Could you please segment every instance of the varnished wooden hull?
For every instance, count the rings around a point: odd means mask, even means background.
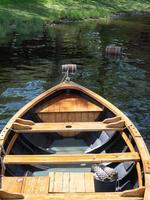
[[[90,199],[108,199],[112,198],[117,199],[148,199],[150,179],[149,174],[149,153],[139,132],[133,124],[119,109],[103,98],[88,89],[71,82],[64,82],[50,89],[33,100],[26,105],[15,114],[4,128],[0,135],[0,144],[4,147],[6,154],[3,158],[3,162],[6,166],[6,170],[2,182],[2,188],[0,192],[0,198],[5,198],[8,192],[9,198],[17,193],[23,194],[25,199],[69,199],[71,194],[71,199],[86,199],[90,197]],[[94,175],[91,171],[91,166],[96,163],[104,163],[118,172],[118,178],[114,183],[102,182],[94,180]],[[116,116],[120,118],[116,123]],[[9,187],[13,183],[13,187]],[[80,180],[80,185],[77,181]]]

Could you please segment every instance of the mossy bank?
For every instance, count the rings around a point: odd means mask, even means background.
[[[0,0],[0,38],[4,37],[10,33],[15,29],[18,33],[23,34],[29,34],[33,32],[37,32],[42,30],[43,24],[47,21],[49,25],[53,20],[62,22],[66,20],[70,21],[73,20],[81,20],[93,18],[108,18],[117,13],[122,12],[137,12],[148,10],[150,9],[150,5],[149,0],[104,0],[106,1],[98,0],[92,0],[94,1],[88,0],[24,0]]]

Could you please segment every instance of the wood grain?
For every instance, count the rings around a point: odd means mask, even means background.
[[[32,194],[32,193],[36,194],[40,193],[39,194],[45,193],[46,194],[48,193],[49,181],[49,177],[47,176],[36,176],[34,177],[26,177],[24,178],[24,182],[22,188],[22,192],[24,193],[28,193]]]
[[[37,195],[33,194],[29,194],[25,195],[25,200],[143,200],[143,198],[139,197],[121,197],[119,192],[116,193],[118,194],[110,192],[108,193],[102,192],[104,193],[90,193],[86,192],[88,193],[54,193],[46,195],[39,194]]]
[[[109,131],[116,130],[121,130],[123,129],[119,127],[111,128],[107,128],[108,125],[101,122],[67,122],[65,123],[36,123],[36,124],[31,126],[31,129],[23,130],[25,129],[19,130],[13,130],[17,133],[33,133],[46,132],[50,133],[51,132],[59,132],[57,133],[64,132],[75,132],[73,131],[83,132],[81,131],[87,132],[100,131],[105,130]]]
[[[70,94],[62,94],[47,102],[43,105],[39,107],[36,111],[36,113],[41,113],[60,112],[76,112],[99,111],[99,112],[103,111],[103,108],[89,101],[84,98],[79,96],[80,95]]]
[[[130,161],[134,160],[135,161],[139,161],[140,159],[139,154],[135,152],[131,153],[117,153],[99,154],[94,154],[82,155],[84,154],[78,155],[6,155],[4,158],[4,163],[7,164],[62,164],[81,163],[91,163],[110,162],[115,162]]]
[[[94,183],[93,173],[88,172],[84,173],[79,172],[50,172],[49,174],[50,178],[49,193],[55,192],[54,193],[58,192],[63,192],[67,193],[67,192],[71,193],[78,192],[76,193],[83,192],[95,192]]]
[[[3,177],[2,180],[2,186],[3,190],[8,192],[11,193],[21,193],[22,191],[22,185],[24,181],[24,177]]]
[[[59,113],[55,112],[47,113],[45,112],[37,113],[38,116],[42,122],[47,122],[45,123],[52,122],[91,122],[96,121],[96,120],[100,114],[100,112],[98,111],[89,111],[84,112],[61,112]]]

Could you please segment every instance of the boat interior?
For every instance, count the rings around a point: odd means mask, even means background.
[[[94,192],[116,192],[136,188],[142,185],[143,180],[142,171],[142,167],[136,145],[133,138],[121,117],[116,116],[114,113],[101,103],[95,99],[81,91],[73,89],[61,89],[49,95],[30,109],[22,116],[15,121],[9,134],[4,144],[4,148],[7,154],[4,159],[6,166],[5,176],[24,176],[28,177],[45,176],[50,176],[51,180],[60,182],[62,178],[72,181],[71,185],[74,185],[75,179],[80,183],[80,189],[82,192],[82,180],[84,180],[84,184],[87,182],[93,184],[92,188]],[[92,171],[94,164],[98,165],[100,164],[107,168],[112,169],[117,173],[117,178],[114,180],[97,180],[94,176],[95,173]],[[52,186],[51,191],[55,192],[56,188]],[[114,153],[118,156],[113,157]]]

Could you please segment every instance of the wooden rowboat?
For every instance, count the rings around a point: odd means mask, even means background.
[[[150,160],[149,153],[143,140],[139,132],[130,120],[117,108],[105,99],[86,88],[66,79],[67,80],[48,90],[37,97],[20,109],[9,121],[0,134],[1,154],[1,172],[0,199],[24,199],[29,200],[40,199],[44,200],[53,199],[67,200],[82,199],[106,199],[108,200],[113,199],[124,200],[128,199],[135,200],[148,200],[150,197]]]

